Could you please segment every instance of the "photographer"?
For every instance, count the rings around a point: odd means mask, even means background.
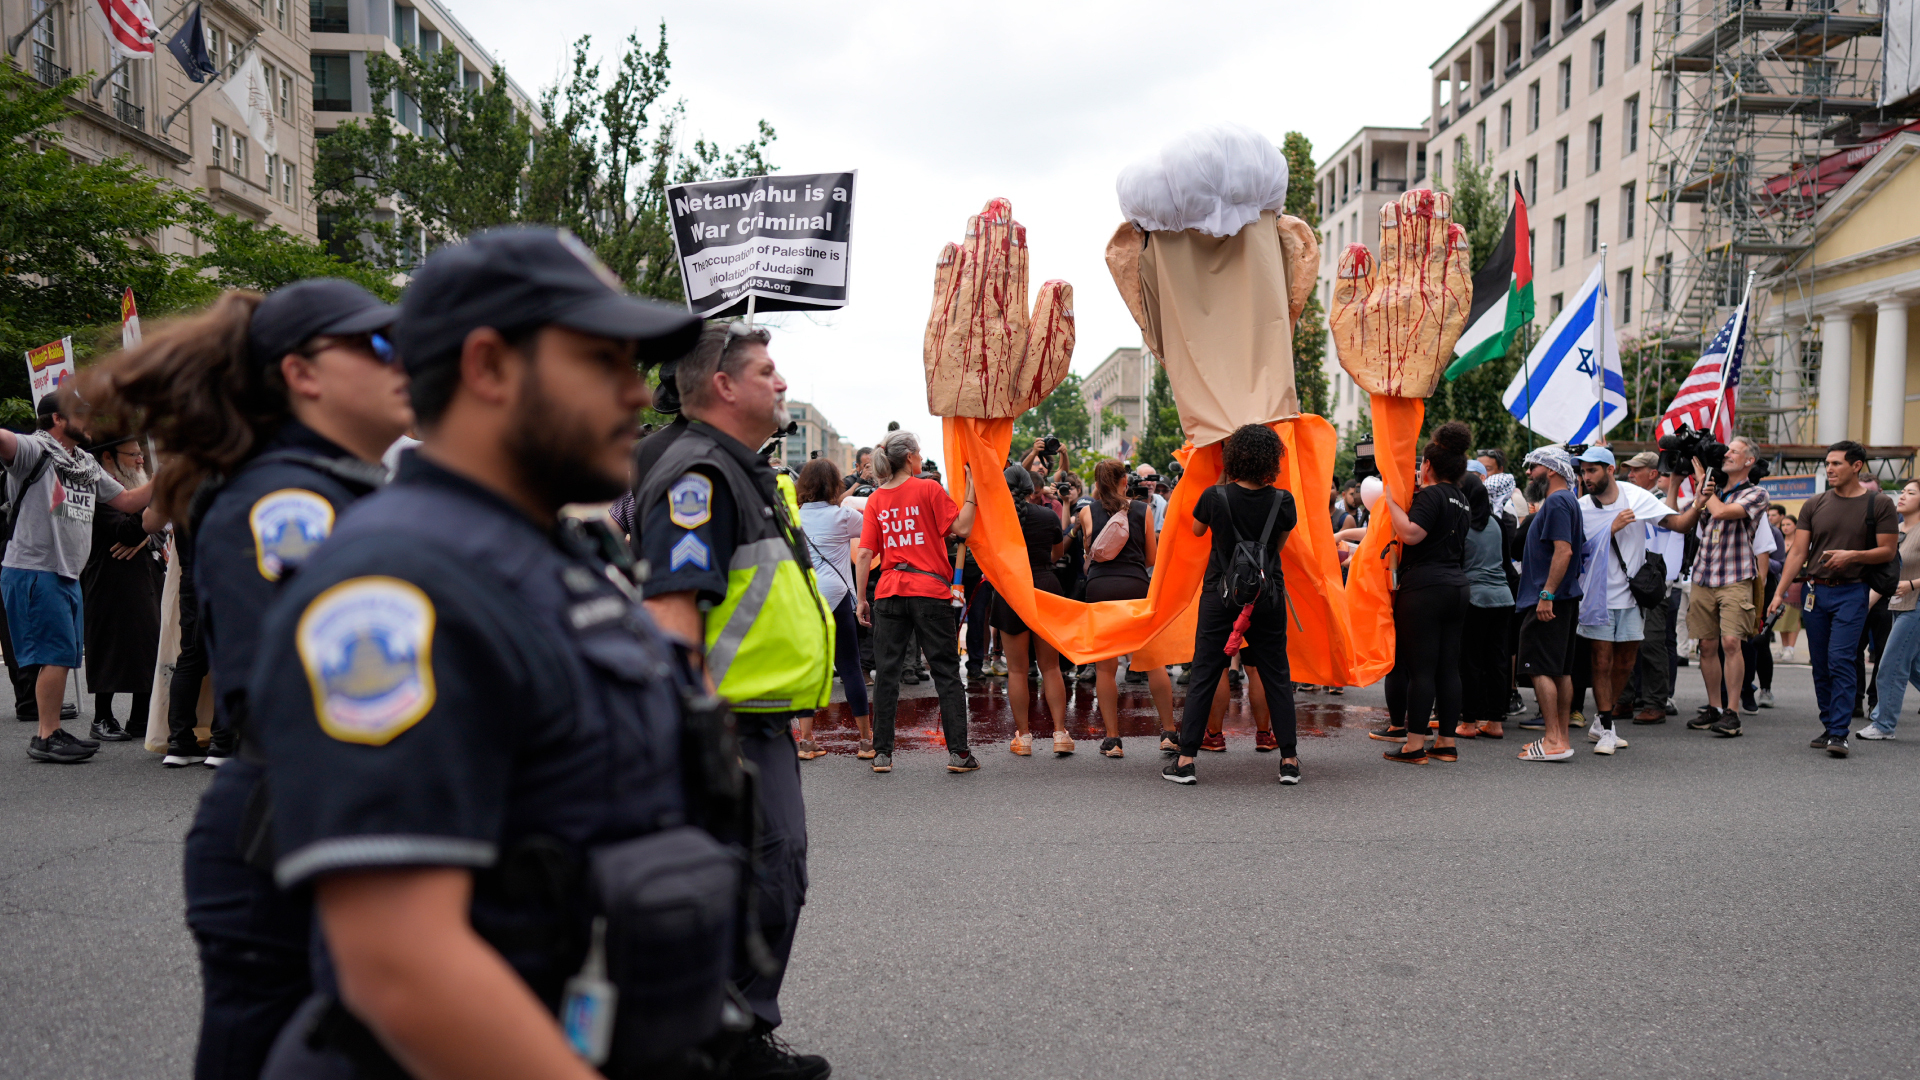
[[[1759,628],[1752,581],[1756,574],[1754,533],[1769,504],[1768,495],[1750,478],[1757,458],[1753,441],[1738,435],[1727,443],[1718,473],[1726,478],[1723,487],[1710,469],[1719,447],[1702,445],[1707,455],[1693,455],[1697,493],[1689,509],[1670,519],[1670,527],[1685,530],[1698,521],[1699,548],[1692,564],[1692,583],[1688,614],[1689,634],[1698,641],[1702,675],[1709,703],[1687,727],[1696,730],[1711,730],[1725,738],[1741,734],[1737,703],[1728,697],[1727,688],[1737,692],[1744,679],[1742,642]],[[1662,449],[1668,449],[1670,437],[1662,440]]]

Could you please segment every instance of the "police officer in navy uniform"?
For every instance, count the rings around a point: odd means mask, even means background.
[[[699,328],[683,311],[636,299],[570,234],[547,229],[497,229],[435,251],[415,274],[396,325],[423,444],[404,457],[395,481],[354,508],[269,613],[251,683],[255,729],[269,766],[279,884],[313,894],[328,961],[316,971],[316,993],[279,1037],[265,1077],[591,1078],[599,1060],[610,1077],[665,1076],[698,1063],[686,1044],[721,1030],[732,937],[649,923],[650,892],[628,886],[679,878],[663,895],[723,898],[739,911],[743,877],[687,872],[702,856],[697,761],[738,759],[690,739],[699,705],[686,662],[652,626],[629,579],[601,555],[621,548],[560,517],[563,504],[609,500],[623,490],[637,413],[649,400],[639,363],[686,351]]]
[[[304,897],[284,894],[274,887],[266,838],[271,831],[260,762],[246,734],[246,686],[264,614],[279,589],[329,533],[348,506],[383,482],[380,455],[413,421],[406,384],[384,332],[398,312],[354,283],[314,278],[262,296],[244,291],[227,292],[205,312],[150,329],[141,343],[86,373],[80,396],[101,411],[142,415],[169,457],[156,482],[161,512],[183,525],[194,594],[214,676],[215,712],[212,743],[203,756],[189,724],[171,734],[167,763],[218,766],[188,833],[183,861],[187,919],[200,949],[204,1001],[195,1073],[199,1080],[257,1077],[277,1031],[311,990],[308,959],[311,910]]]
[[[759,853],[759,921],[781,970],[772,976],[741,965],[737,981],[757,1019],[756,1039],[734,1075],[815,1080],[830,1071],[824,1058],[795,1053],[772,1033],[781,1021],[778,997],[807,887],[805,809],[790,719],[826,706],[832,689],[833,623],[821,600],[799,528],[791,483],[782,484],[756,447],[789,423],[783,382],[767,349],[767,332],[717,322],[706,327],[694,352],[676,362],[676,380],[687,425],[635,480],[636,546],[648,563],[647,606],[663,630],[701,646],[707,680],[738,716],[742,751],[757,773],[763,823]]]

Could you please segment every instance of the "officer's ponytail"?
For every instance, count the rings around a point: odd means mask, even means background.
[[[252,315],[264,297],[253,291],[234,290],[224,293],[202,312],[160,323],[147,330],[140,344],[111,356],[77,376],[73,398],[94,415],[106,417],[118,430],[151,434],[164,461],[154,480],[154,505],[166,518],[183,522],[186,506],[205,477],[231,475],[273,431],[290,419],[286,388],[276,368],[262,372],[249,362],[248,340]]]
[[[885,435],[874,449],[872,464],[876,479],[884,484],[897,472],[904,469],[910,457],[920,452],[920,445],[915,434],[902,430],[894,430]]]

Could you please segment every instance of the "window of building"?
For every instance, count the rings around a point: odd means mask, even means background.
[[[282,119],[292,120],[293,77],[283,72],[278,79],[277,90],[276,112]]]
[[[406,47],[418,48],[419,43],[418,32],[418,18],[416,9],[395,3],[392,8],[392,37],[396,44]]]
[[[269,197],[277,196],[277,178],[280,158],[278,154],[268,154],[263,160],[263,172]]]
[[[1632,271],[1622,269],[1617,276],[1616,300],[1619,313],[1619,323],[1630,324],[1633,318],[1632,301]]]
[[[1591,59],[1593,71],[1593,89],[1604,88],[1606,47],[1605,34],[1599,34],[1594,37],[1591,47]]]
[[[261,69],[263,82],[269,99],[268,105],[271,110],[273,106],[272,101],[275,87],[278,81],[278,69],[272,64],[263,62]]]
[[[1600,239],[1600,201],[1596,198],[1585,205],[1585,253],[1589,255],[1598,254]]]
[[[1629,12],[1627,18],[1628,36],[1627,51],[1627,66],[1630,68],[1640,63],[1643,22],[1643,9],[1635,8]]]
[[[1455,145],[1455,181],[1459,178],[1460,163],[1467,161],[1468,148],[1466,137],[1463,135],[1456,138]]]
[[[1637,94],[1625,100],[1624,109],[1624,154],[1629,156],[1638,151],[1638,134],[1640,127],[1640,99]]]
[[[248,139],[235,132],[229,132],[229,169],[237,175],[247,176]]]
[[[1537,200],[1539,164],[1537,155],[1526,158],[1524,177],[1524,192],[1528,205],[1534,204]]]
[[[44,84],[54,85],[68,77],[68,70],[60,64],[61,53],[58,43],[58,25],[61,21],[60,15],[56,13],[38,21],[32,31],[32,60],[34,77]],[[49,7],[48,0],[33,0],[30,17],[39,15]]]
[[[1552,267],[1557,268],[1564,267],[1566,260],[1566,244],[1567,222],[1565,215],[1560,215],[1553,220],[1552,243]]]
[[[224,125],[214,122],[211,126],[211,139],[210,146],[212,162],[217,165],[225,163],[228,140],[228,132]]]
[[[1638,208],[1636,182],[1629,182],[1621,187],[1621,236],[1623,240],[1632,240],[1635,236]]]
[[[1548,317],[1550,321],[1558,316],[1564,308],[1564,294],[1558,293],[1550,295]]]
[[[1601,118],[1595,118],[1589,121],[1589,152],[1588,171],[1589,175],[1598,172],[1602,166],[1602,152],[1603,124]]]
[[[1527,92],[1527,132],[1532,133],[1538,129],[1541,117],[1541,86],[1537,80],[1529,85]]]
[[[1501,149],[1511,148],[1513,135],[1512,112],[1512,105],[1510,101],[1502,104],[1499,111],[1500,123],[1500,145]]]
[[[216,65],[224,66],[230,58],[228,54],[229,44],[227,34],[223,29],[208,23],[203,23],[206,35],[209,55]]]
[[[1568,182],[1570,149],[1569,138],[1563,137],[1555,143],[1555,159],[1554,163],[1555,181],[1554,191],[1558,192],[1565,189]]]
[[[1561,113],[1570,108],[1571,102],[1572,76],[1572,60],[1568,58],[1560,62],[1558,69],[1557,96],[1557,108]]]
[[[1489,156],[1489,149],[1487,139],[1487,121],[1483,119],[1476,123],[1475,136],[1476,149],[1475,158],[1476,163],[1483,165],[1487,163]]]
[[[273,6],[275,22],[277,28],[283,31],[288,29],[287,16],[287,0],[273,0]]]
[[[1536,230],[1529,227],[1527,239],[1527,251],[1529,258],[1529,266],[1538,266],[1537,256],[1538,252]]]
[[[1436,186],[1444,185],[1443,159],[1444,155],[1442,151],[1435,150],[1433,154],[1433,181]]]
[[[351,77],[350,61],[348,55],[313,53],[310,57],[310,67],[313,80],[312,107],[316,112],[352,112]]]
[[[348,0],[309,0],[310,10],[310,31],[314,33],[349,33]]]

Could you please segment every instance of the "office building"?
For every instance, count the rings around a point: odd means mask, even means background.
[[[1151,366],[1157,362],[1141,347],[1116,348],[1081,381],[1081,394],[1088,410],[1093,447],[1099,457],[1127,458],[1145,427],[1145,396],[1151,385]],[[1119,425],[1103,432],[1103,416],[1109,410],[1120,419]],[[1076,464],[1076,469],[1090,479],[1087,467]]]

